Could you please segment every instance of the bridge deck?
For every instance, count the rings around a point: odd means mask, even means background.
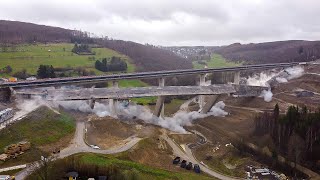
[[[33,95],[46,96],[47,100],[78,100],[101,99],[123,99],[139,97],[164,96],[192,95],[206,95],[229,94],[236,94],[242,96],[259,96],[261,93],[261,91],[267,89],[267,87],[237,85],[225,84],[220,85],[200,86],[175,86],[153,87],[146,87],[124,88],[116,89],[118,88],[90,88],[78,90],[72,89],[49,90],[47,91],[31,89],[20,90],[16,91],[16,95]]]

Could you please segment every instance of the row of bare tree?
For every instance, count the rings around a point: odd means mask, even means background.
[[[288,158],[295,162],[310,162],[315,165],[320,159],[320,108],[314,112],[310,110],[305,106],[301,108],[295,106],[291,106],[287,109],[286,114],[280,114],[279,107],[280,106],[276,105],[272,113],[266,112],[260,115],[255,118],[255,135],[264,135],[269,134],[273,141],[273,145],[268,145],[274,150],[284,155],[287,155]]]

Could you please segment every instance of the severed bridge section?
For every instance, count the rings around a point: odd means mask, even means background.
[[[104,99],[110,99],[110,105],[111,111],[116,112],[114,104],[117,100],[133,98],[144,97],[150,97],[155,96],[159,97],[156,106],[154,114],[158,116],[162,113],[163,109],[164,99],[167,96],[172,96],[197,95],[206,96],[207,102],[203,101],[204,105],[200,112],[203,113],[207,113],[212,107],[215,103],[217,99],[218,95],[229,94],[239,96],[245,96],[250,97],[259,96],[263,90],[267,90],[269,87],[253,86],[230,84],[215,84],[217,85],[199,86],[174,86],[144,87],[122,88],[112,87],[114,88],[93,88],[71,89],[50,89],[46,90],[36,89],[21,89],[15,91],[15,96],[21,96],[29,98],[33,96],[38,96],[42,97],[46,100],[51,101],[66,101],[89,100],[91,108],[93,108],[96,101]]]
[[[267,90],[267,87],[241,85],[223,84],[218,85],[200,86],[179,86],[149,87],[119,88],[87,88],[75,90],[74,89],[40,90],[35,89],[17,90],[14,95],[27,96],[39,96],[44,97],[46,100],[53,101],[53,100],[60,101],[89,100],[94,99],[98,100],[101,99],[124,99],[144,97],[161,96],[198,95],[211,95],[230,94],[240,96],[259,96],[263,90]]]

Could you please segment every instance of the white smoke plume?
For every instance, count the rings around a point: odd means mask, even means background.
[[[210,116],[224,116],[228,114],[228,113],[224,111],[225,104],[221,101],[216,103],[214,107],[206,114],[202,114],[198,112],[194,111],[190,112],[182,111],[177,112],[173,117],[165,117],[163,118],[154,116],[152,112],[147,108],[143,106],[137,105],[131,105],[131,104],[127,107],[125,107],[120,104],[117,105],[117,113],[118,117],[124,117],[131,120],[138,119],[142,120],[146,123],[157,125],[175,132],[186,133],[186,131],[182,126],[190,126],[195,119],[204,118]],[[92,110],[89,105],[86,101],[60,101],[55,105],[60,105],[65,108],[71,110],[77,110],[83,112],[89,113],[93,113],[100,117],[110,116],[117,117],[113,115],[110,111],[109,106],[97,102]]]
[[[260,96],[261,97],[263,97],[265,102],[271,102],[273,95],[273,94],[270,89],[269,90],[265,91],[267,90],[263,90]]]
[[[273,72],[268,74],[263,72],[259,74],[257,74],[247,79],[247,83],[248,85],[257,86],[264,86],[269,87],[269,90],[267,91],[264,90],[261,94],[261,98],[262,96],[266,102],[270,102],[272,99],[272,97],[273,95],[271,91],[270,85],[269,83],[273,80],[274,80],[279,83],[285,83],[289,81],[290,80],[301,77],[304,73],[304,69],[300,66],[296,66],[294,67],[290,67],[283,70],[277,73]]]

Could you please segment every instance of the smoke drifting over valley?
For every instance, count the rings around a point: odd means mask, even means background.
[[[165,117],[163,118],[154,116],[149,108],[139,105],[131,104],[127,107],[125,107],[119,103],[117,105],[117,115],[111,113],[109,105],[107,105],[100,103],[96,103],[94,109],[91,109],[89,105],[86,101],[64,101],[59,102],[57,101],[55,105],[60,105],[65,108],[71,110],[75,110],[88,113],[93,113],[100,117],[112,116],[116,118],[120,117],[119,120],[143,120],[145,123],[157,125],[175,132],[186,133],[186,130],[182,127],[192,125],[192,122],[197,119],[204,118],[210,116],[224,116],[228,114],[228,113],[224,111],[225,104],[221,101],[215,104],[215,105],[208,114],[202,114],[196,111],[189,112],[185,111],[180,111],[175,114],[171,117]]]
[[[261,98],[262,96],[266,102],[270,102],[272,99],[273,93],[271,92],[271,88],[272,84],[277,83],[285,83],[289,81],[290,80],[301,77],[304,73],[304,69],[300,66],[297,66],[293,67],[287,68],[279,72],[273,72],[269,73],[261,72],[260,74],[256,74],[253,76],[248,78],[247,81],[247,85],[258,86],[264,86],[269,87],[269,90],[267,91],[264,90],[261,94]]]

